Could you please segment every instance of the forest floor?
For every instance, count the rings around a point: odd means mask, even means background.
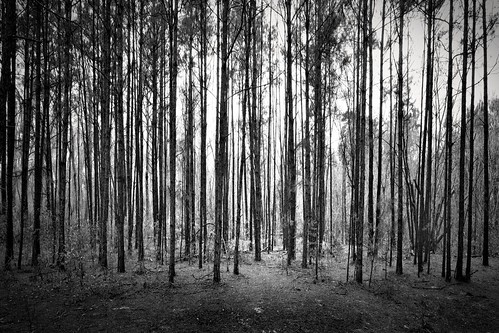
[[[177,275],[173,285],[169,285],[167,267],[147,261],[144,272],[140,273],[129,263],[128,272],[123,274],[95,269],[76,269],[59,272],[49,267],[37,270],[29,268],[19,271],[0,271],[0,332],[74,332],[113,331],[203,332],[470,332],[499,332],[499,258],[492,258],[490,267],[481,267],[481,258],[472,258],[473,275],[470,283],[445,282],[440,276],[440,262],[434,254],[431,274],[425,274],[418,278],[410,257],[404,263],[404,275],[398,276],[390,266],[385,273],[385,262],[375,261],[372,283],[369,287],[370,262],[365,265],[364,284],[346,283],[346,261],[329,256],[323,259],[319,271],[319,280],[315,279],[314,268],[301,269],[299,259],[287,270],[282,252],[264,253],[261,262],[254,262],[248,254],[244,254],[239,276],[232,274],[232,260],[227,273],[227,262],[223,263],[222,283],[212,283],[212,264],[206,264],[204,269],[197,269],[197,263],[179,262],[176,266]],[[350,266],[351,281],[354,268]]]

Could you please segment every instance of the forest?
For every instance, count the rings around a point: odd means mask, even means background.
[[[1,0],[0,157],[0,256],[4,259],[0,272],[0,331],[228,331],[275,332],[322,331],[492,331],[499,327],[499,137],[498,5],[492,0],[167,0],[157,1],[101,0]]]

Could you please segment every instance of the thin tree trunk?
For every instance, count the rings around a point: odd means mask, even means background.
[[[7,208],[6,217],[6,224],[5,261],[4,263],[6,271],[11,269],[11,262],[14,256],[13,208],[14,200],[13,177],[15,141],[15,100],[16,82],[15,83],[16,72],[16,1],[12,0],[5,1],[5,26],[5,48],[1,48],[5,54],[6,60],[3,65],[7,65],[5,69],[2,66],[2,76],[4,84],[1,86],[6,88],[5,97],[7,105],[6,138],[6,148],[7,152],[6,159],[6,204]]]
[[[32,266],[37,266],[39,257],[41,253],[40,240],[40,218],[42,198],[43,178],[43,149],[44,139],[43,122],[41,106],[41,59],[42,55],[41,50],[41,42],[36,43],[35,60],[36,71],[34,80],[35,80],[35,153],[34,189],[33,208],[34,213],[33,222],[32,257]],[[42,4],[37,1],[35,9],[35,38],[42,41],[43,13]]]
[[[203,242],[206,231],[206,214],[207,210],[206,203],[206,183],[207,173],[206,160],[207,158],[206,153],[207,107],[206,103],[207,91],[207,77],[206,73],[207,49],[207,29],[206,6],[205,2],[201,2],[201,37],[200,58],[201,62],[200,75],[201,119],[201,133],[200,164],[201,168],[200,173],[200,194],[199,205],[200,209],[199,228],[199,268],[202,268],[204,260]]]
[[[224,217],[223,210],[223,201],[227,170],[227,162],[226,145],[228,136],[227,107],[228,77],[227,65],[228,61],[228,36],[229,18],[230,4],[228,0],[222,1],[222,14],[221,59],[220,84],[220,111],[217,138],[216,165],[215,220],[215,238],[214,261],[214,282],[219,283],[221,279],[220,274],[221,249],[222,233],[222,229]]]
[[[178,29],[177,25],[178,19],[178,0],[175,0],[170,3],[170,13],[171,17],[169,30],[170,34],[170,120],[169,124],[170,136],[170,247],[169,270],[169,282],[173,284],[175,273],[175,258],[176,236],[176,117],[177,87],[177,76],[178,68],[177,59],[178,55],[177,46],[177,33]]]
[[[427,64],[426,101],[426,111],[428,119],[428,139],[428,152],[426,160],[427,161],[426,184],[425,189],[426,191],[424,209],[424,218],[419,222],[422,226],[422,236],[419,240],[421,252],[424,245],[426,249],[426,259],[430,261],[429,255],[430,239],[431,217],[432,185],[432,172],[433,150],[433,48],[434,30],[433,25],[434,17],[433,1],[428,1],[428,21],[427,28],[428,32],[427,49]],[[421,273],[423,270],[422,261],[420,262]]]
[[[447,89],[447,101],[446,134],[446,153],[447,157],[446,161],[447,173],[445,181],[446,185],[445,201],[446,209],[446,215],[445,219],[446,227],[446,268],[445,277],[446,281],[451,281],[451,233],[452,209],[452,144],[453,146],[452,137],[452,116],[453,102],[452,97],[453,93],[452,82],[453,65],[452,42],[453,30],[454,0],[450,0],[449,19],[448,64]]]
[[[357,163],[358,173],[358,198],[356,227],[356,237],[355,268],[355,274],[357,283],[363,283],[363,246],[364,224],[364,208],[365,174],[365,124],[367,97],[367,72],[368,50],[368,4],[367,0],[364,0],[362,4],[362,15],[363,19],[362,32],[362,62],[360,90],[361,95],[360,96],[359,109],[360,113],[358,141],[359,147]]]
[[[403,241],[403,185],[402,181],[403,167],[402,157],[403,151],[402,145],[403,137],[403,36],[404,14],[404,2],[400,0],[399,7],[399,36],[398,34],[399,44],[398,83],[398,114],[397,118],[398,126],[398,140],[397,144],[398,148],[398,170],[397,174],[398,192],[397,230],[397,250],[396,273],[399,274],[403,274],[403,268],[402,263],[403,255],[402,251]]]
[[[383,112],[384,90],[383,82],[384,82],[383,72],[384,62],[384,45],[386,13],[386,0],[383,0],[382,11],[381,39],[380,48],[380,75],[379,84],[380,88],[379,113],[378,136],[378,161],[377,178],[376,201],[376,215],[374,245],[374,255],[378,255],[378,245],[380,232],[381,216],[381,209],[382,199],[381,195],[382,183],[382,170],[383,166],[382,162],[383,150]]]
[[[475,61],[476,39],[476,0],[473,0],[472,34],[471,53],[471,89],[470,122],[469,147],[470,151],[469,160],[469,174],[468,197],[468,231],[466,267],[465,274],[466,281],[471,281],[471,267],[472,245],[473,208],[473,185],[474,177],[473,173],[474,165],[474,135],[475,101]]]
[[[251,156],[253,161],[252,165],[252,169],[254,177],[254,229],[255,251],[255,261],[261,261],[261,232],[263,220],[263,212],[261,181],[261,167],[260,158],[261,154],[260,145],[260,118],[257,112],[257,80],[258,74],[257,51],[257,39],[256,34],[257,30],[256,21],[257,11],[256,4],[256,0],[250,0],[251,33],[252,37],[252,76],[251,89],[252,93],[251,122],[250,130],[251,132],[252,152]]]
[[[103,49],[101,81],[102,86],[101,101],[101,140],[102,144],[100,152],[101,156],[100,188],[101,194],[101,209],[99,231],[99,263],[103,269],[107,269],[107,230],[109,215],[110,189],[111,168],[110,161],[111,129],[110,119],[111,115],[111,107],[109,102],[110,98],[110,60],[111,20],[110,15],[111,7],[110,0],[103,3],[104,11],[102,50]]]
[[[92,14],[92,55],[93,61],[92,65],[93,91],[93,101],[92,106],[93,124],[94,168],[94,190],[95,196],[94,223],[100,225],[100,216],[101,212],[100,209],[101,205],[100,198],[100,161],[101,157],[100,150],[100,145],[99,114],[98,102],[101,92],[98,85],[97,51],[98,53],[97,39],[98,39],[96,35],[98,28],[97,18],[100,14],[98,3]],[[97,228],[94,227],[94,233]],[[100,226],[98,232],[100,235]],[[95,239],[94,241],[94,249],[95,247]]]
[[[389,123],[390,130],[389,137],[390,157],[390,209],[391,213],[390,218],[389,255],[389,266],[392,267],[393,261],[393,249],[395,241],[395,155],[395,135],[393,119],[394,118],[393,111],[394,110],[393,103],[393,66],[392,51],[393,37],[390,37],[390,41],[389,50],[390,58],[389,62],[390,92],[389,100],[390,108],[390,125]],[[390,35],[393,35],[392,20],[390,15]]]
[[[369,6],[368,31],[368,41],[369,73],[369,84],[368,101],[369,105],[368,114],[368,148],[369,152],[368,163],[368,235],[368,255],[374,255],[374,135],[373,112],[373,55],[372,57],[373,49],[373,30],[372,26],[373,8],[374,1],[370,0]]]
[[[26,1],[25,16],[25,34],[27,38],[24,41],[24,93],[23,120],[22,162],[21,179],[21,199],[20,222],[19,244],[18,263],[18,269],[21,269],[24,239],[24,227],[28,219],[29,214],[28,203],[28,186],[29,178],[28,173],[29,161],[30,139],[32,116],[32,94],[31,90],[32,84],[31,76],[30,41],[28,40],[30,36],[30,24],[31,0]]]
[[[243,16],[246,21],[244,33],[245,50],[244,57],[244,65],[245,89],[243,90],[242,105],[242,119],[240,125],[241,138],[240,161],[239,173],[237,189],[237,200],[236,223],[236,229],[235,233],[236,238],[235,245],[234,262],[233,273],[237,275],[239,274],[239,262],[240,256],[239,252],[240,242],[241,216],[241,208],[243,180],[244,175],[246,151],[246,109],[249,90],[247,89],[249,77],[249,66],[250,44],[250,15],[246,13],[247,9],[247,2],[243,0]]]
[[[125,198],[126,200],[126,188],[125,145],[124,134],[123,103],[123,70],[122,66],[123,60],[123,33],[122,29],[123,11],[123,0],[117,0],[116,17],[116,45],[117,49],[116,56],[116,85],[115,90],[116,130],[117,150],[115,153],[115,158],[117,186],[116,192],[117,196],[115,206],[115,215],[117,231],[118,257],[118,272],[125,272],[125,255],[124,228],[126,209]]]
[[[159,33],[159,29],[157,20],[154,16],[151,20],[152,37],[151,54],[152,100],[151,141],[151,160],[152,192],[152,206],[153,228],[153,237],[156,248],[156,254],[160,253],[160,244],[161,234],[159,231],[159,204],[158,161],[158,156],[160,153],[158,150],[158,65]],[[156,260],[160,261],[160,256],[156,255]]]
[[[135,30],[134,26],[135,22],[135,7],[133,2],[129,4],[127,20],[127,35],[129,47],[127,49],[127,69],[128,73],[127,88],[127,108],[126,113],[127,117],[126,132],[127,130],[126,145],[127,152],[126,150],[127,196],[127,222],[128,226],[127,245],[127,251],[131,256],[133,247],[132,241],[133,237],[133,166],[133,129],[134,107],[134,82],[135,54],[133,45],[134,41],[134,36]]]
[[[488,112],[489,114],[488,105],[488,83],[487,50],[487,32],[486,9],[486,0],[483,0],[482,5],[482,16],[483,38],[484,68],[483,66],[484,94],[484,117],[483,121],[484,133],[484,146],[483,150],[484,158],[483,165],[484,163],[484,208],[483,253],[482,265],[489,266],[489,214],[490,204],[489,175],[489,127]]]
[[[64,98],[62,110],[61,129],[60,137],[61,143],[59,158],[59,191],[58,196],[59,204],[58,211],[59,241],[57,265],[61,270],[65,270],[65,257],[66,253],[65,238],[65,216],[66,194],[66,163],[69,140],[68,139],[68,133],[71,108],[70,110],[71,78],[70,70],[71,66],[71,43],[72,33],[71,16],[72,4],[70,0],[66,0],[64,4],[65,14],[64,60]]]
[[[458,237],[458,250],[455,274],[458,281],[464,280],[463,269],[464,235],[465,211],[465,167],[466,128],[466,106],[467,108],[466,100],[468,55],[468,32],[469,28],[468,19],[468,15],[464,15],[463,56],[463,63],[461,105],[460,149],[459,172],[459,202]],[[469,0],[464,0],[464,13],[469,13]]]
[[[305,151],[304,166],[304,177],[305,175],[304,184],[304,205],[303,210],[304,218],[302,264],[303,269],[307,267],[308,254],[309,246],[308,242],[309,238],[309,230],[311,223],[311,168],[310,135],[310,113],[309,109],[310,105],[310,76],[309,72],[310,62],[310,44],[309,40],[310,22],[310,15],[309,0],[306,0],[305,5],[305,26],[306,34],[305,57],[305,122],[304,147]]]
[[[8,50],[7,25],[12,23],[7,18],[6,8],[7,1],[3,1],[0,8],[2,16],[3,22],[1,26],[2,46],[1,72],[0,81],[0,165],[1,169],[0,182],[0,195],[1,199],[0,204],[0,215],[4,215],[6,212],[7,195],[6,186],[6,162],[7,158],[6,153],[6,144],[7,128],[6,115],[7,109],[6,105],[7,101],[7,97],[10,85],[10,51]]]

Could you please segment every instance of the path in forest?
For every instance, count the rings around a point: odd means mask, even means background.
[[[33,272],[1,272],[0,289],[0,332],[34,331],[50,332],[93,331],[154,331],[175,332],[179,331],[228,332],[321,332],[325,331],[354,332],[476,331],[481,332],[494,331],[499,328],[499,303],[498,258],[493,259],[490,268],[484,268],[474,262],[476,272],[470,284],[445,283],[438,275],[425,275],[418,279],[409,261],[405,266],[407,274],[397,277],[390,270],[386,280],[380,264],[376,271],[375,281],[370,287],[344,282],[345,266],[332,260],[322,267],[319,281],[314,281],[312,268],[306,270],[293,266],[286,271],[281,265],[279,253],[265,254],[261,263],[256,263],[245,257],[239,277],[224,271],[221,284],[215,286],[211,281],[211,265],[201,270],[184,262],[178,264],[176,282],[173,286],[168,285],[166,267],[149,265],[145,274],[128,273],[120,275],[111,273],[87,272],[83,279],[75,274],[48,272],[38,275]]]

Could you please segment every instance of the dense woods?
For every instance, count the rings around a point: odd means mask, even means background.
[[[395,265],[397,274],[404,273],[403,259],[411,257],[418,274],[430,274],[431,260],[441,258],[441,278],[472,281],[471,257],[482,256],[482,265],[489,266],[489,257],[499,251],[498,160],[499,102],[496,89],[499,76],[493,67],[497,60],[496,37],[497,17],[492,1],[284,0],[163,1],[159,2],[115,0],[95,1],[3,0],[1,12],[0,155],[1,239],[4,270],[49,264],[62,270],[94,266],[117,271],[144,270],[145,260],[168,266],[169,282],[174,283],[178,261],[213,267],[213,282],[220,282],[223,259],[233,259],[233,274],[242,273],[240,254],[249,251],[257,263],[265,252],[285,250],[286,264],[313,268],[316,280],[325,254],[347,253],[346,278],[365,283],[375,264]]]

